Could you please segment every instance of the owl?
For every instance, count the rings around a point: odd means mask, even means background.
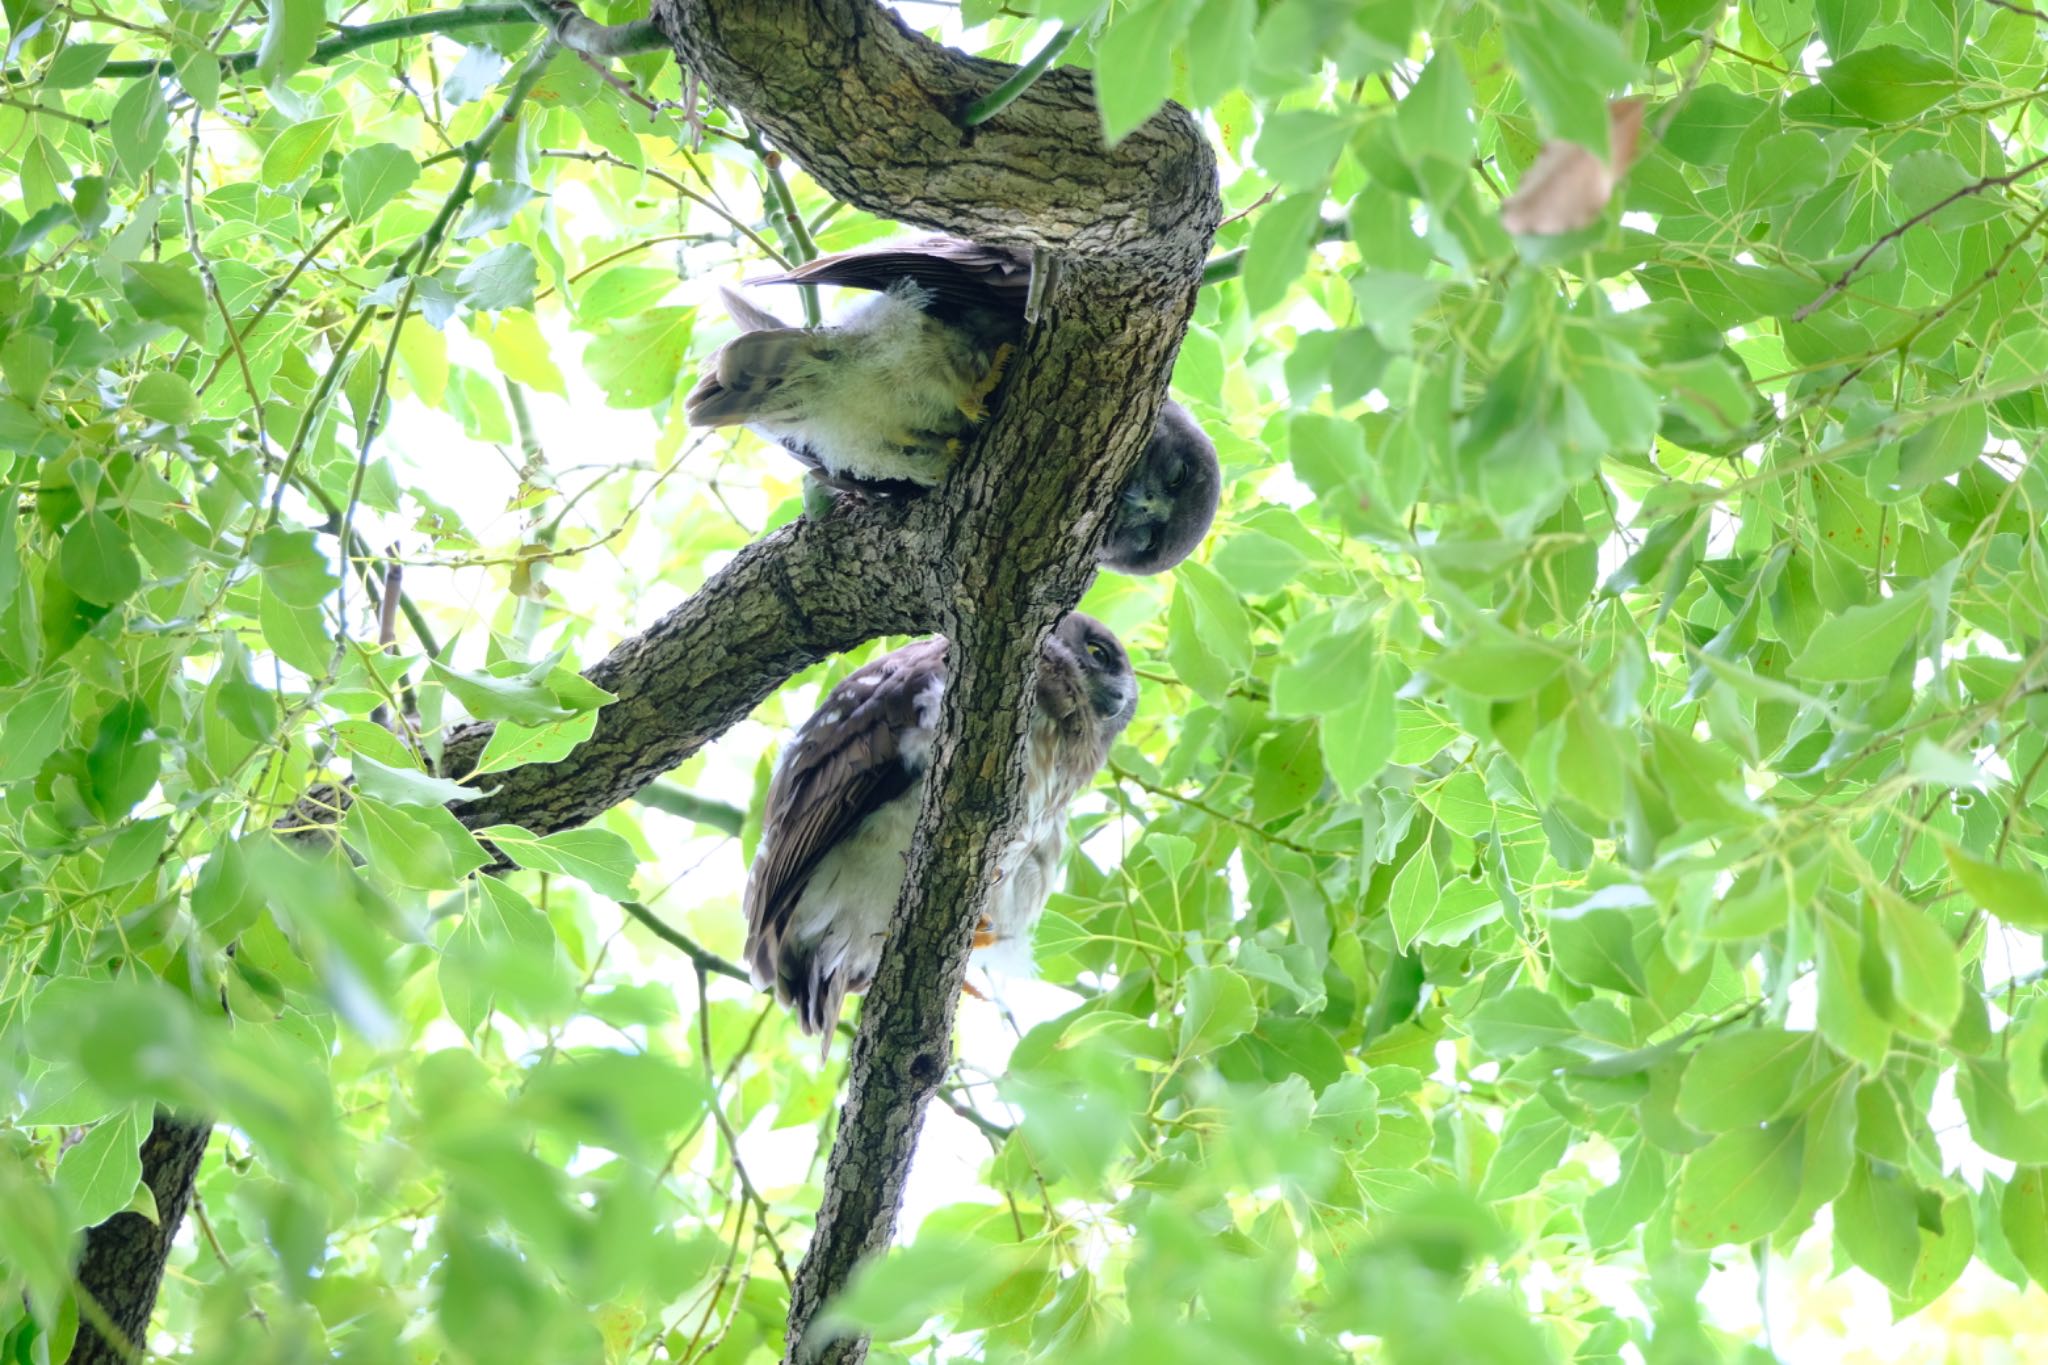
[[[756,984],[790,1007],[803,1033],[822,1035],[822,1059],[845,997],[871,985],[902,885],[947,679],[948,641],[935,637],[902,647],[854,671],[830,692],[784,752],[768,791],[762,834],[745,891],[746,959]],[[1042,645],[1032,702],[1020,827],[999,855],[997,879],[973,942],[978,951],[997,960],[1027,960],[1031,934],[1052,887],[1062,852],[1067,806],[1092,778],[1136,710],[1137,684],[1127,654],[1115,635],[1092,617],[1070,612]]]
[[[832,326],[800,330],[726,290],[726,305],[743,332],[712,357],[686,401],[686,415],[697,426],[745,425],[785,447],[828,485],[874,497],[908,496],[937,484],[981,420],[1009,355],[1022,334],[1032,264],[1027,252],[935,235],[907,242],[832,254],[756,284],[835,284],[875,292]],[[1210,529],[1218,502],[1220,473],[1214,445],[1186,410],[1168,399],[1114,516],[1098,560],[1106,567],[1129,574],[1161,573],[1190,554]]]

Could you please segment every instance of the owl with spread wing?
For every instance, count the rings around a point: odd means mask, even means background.
[[[937,636],[902,647],[852,672],[827,695],[784,753],[768,791],[762,834],[743,899],[747,923],[746,958],[756,984],[790,1006],[803,1033],[823,1035],[823,1056],[846,995],[863,991],[872,983],[905,874],[947,677],[948,641]],[[1063,848],[1067,806],[1105,762],[1111,744],[1136,712],[1137,684],[1127,654],[1114,634],[1092,617],[1070,612],[1042,645],[1032,703],[1020,827],[999,855],[998,874],[973,944],[996,960],[1028,960],[1030,936],[1053,885]]]
[[[830,327],[794,328],[727,290],[725,303],[743,332],[713,356],[685,402],[690,423],[708,427],[745,425],[787,449],[828,485],[876,497],[906,496],[936,485],[987,412],[987,401],[1023,331],[1032,266],[1028,252],[943,236],[834,253],[754,283],[845,286],[875,293]],[[1214,445],[1186,410],[1167,400],[1098,555],[1104,567],[1131,574],[1159,573],[1186,558],[1208,532],[1218,503],[1220,472]]]

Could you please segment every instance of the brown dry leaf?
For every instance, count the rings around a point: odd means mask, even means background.
[[[1600,219],[1619,180],[1634,159],[1645,109],[1642,97],[1630,97],[1609,103],[1611,161],[1606,161],[1574,142],[1550,140],[1524,175],[1514,194],[1502,204],[1502,225],[1512,234],[1541,236],[1562,235],[1588,227]]]

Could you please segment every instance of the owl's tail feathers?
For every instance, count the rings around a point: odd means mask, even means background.
[[[691,425],[705,427],[739,425],[776,416],[791,396],[782,390],[806,362],[830,358],[829,342],[817,332],[775,326],[770,330],[749,331],[727,343],[707,363],[705,371],[686,399],[686,416]]]
[[[748,333],[775,330],[790,330],[782,320],[772,313],[755,305],[738,292],[726,286],[719,286],[719,293],[728,314],[741,330]]]

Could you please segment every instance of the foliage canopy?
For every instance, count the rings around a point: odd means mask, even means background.
[[[1220,444],[1231,484],[1208,550],[1164,580],[1102,579],[1085,603],[1133,644],[1144,707],[1076,826],[1085,836],[1037,939],[1040,972],[1074,993],[1021,1036],[998,1077],[957,1070],[947,1100],[989,1139],[986,1164],[841,1306],[886,1359],[1560,1361],[1767,1359],[1697,1300],[1748,1245],[1872,1276],[1901,1316],[1933,1305],[1968,1268],[2048,1284],[2048,840],[2040,776],[2048,761],[2048,325],[2042,278],[2045,22],[2025,7],[1944,0],[1138,0],[1044,0],[1030,17],[976,0],[917,19],[1015,61],[1069,23],[1114,138],[1173,96],[1205,116],[1221,153],[1230,221],[1174,382]],[[571,754],[608,698],[574,671],[801,506],[785,459],[689,438],[676,397],[721,331],[710,281],[893,230],[833,203],[653,51],[606,64],[547,47],[517,8],[8,2],[0,187],[0,1360],[61,1360],[81,1315],[69,1270],[82,1229],[149,1200],[137,1152],[158,1103],[220,1116],[151,1343],[187,1359],[766,1360],[779,1341],[838,1083],[774,1009],[648,934],[647,916],[733,955],[737,884],[776,735],[865,654],[817,668],[666,786],[579,832],[487,831],[521,870],[502,877],[444,805],[517,764]],[[1562,238],[1510,238],[1499,205],[1551,138],[1606,153],[1610,97],[1647,95],[1642,151],[1599,224]],[[342,835],[357,859],[301,860],[270,832],[319,782],[355,780]],[[499,722],[477,771],[429,776],[448,723]],[[779,1129],[805,1140],[773,1181],[748,1175]]]

